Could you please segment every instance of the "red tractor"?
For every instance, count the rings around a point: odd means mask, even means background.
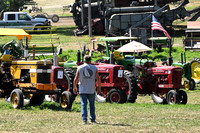
[[[137,92],[140,94],[147,94],[151,95],[154,102],[157,103],[163,103],[174,104],[178,103],[185,104],[187,103],[187,95],[185,91],[179,89],[182,88],[181,82],[182,76],[182,68],[178,67],[168,66],[156,66],[154,62],[146,62],[146,63],[136,66],[136,68],[138,71],[137,77]],[[130,81],[131,82],[129,78],[127,78],[127,81],[130,85]],[[130,75],[129,77],[134,77],[134,75]]]
[[[129,91],[129,86],[125,87],[126,85],[126,80],[124,77],[124,67],[120,65],[119,65],[100,63],[101,64],[96,64],[97,69],[98,67],[98,72],[100,76],[101,82],[101,87],[102,95],[97,95],[96,100],[99,102],[104,102],[105,100],[111,103],[115,102],[118,103],[124,103],[128,101],[135,101],[135,100],[137,97],[137,90],[130,92],[132,91]],[[131,97],[130,98],[130,94],[131,92]],[[135,81],[133,80],[131,81],[133,82]],[[131,80],[131,78],[129,79]],[[136,84],[136,81],[135,82]]]

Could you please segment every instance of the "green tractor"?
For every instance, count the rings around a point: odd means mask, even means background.
[[[182,67],[181,68],[183,69],[182,78],[182,83],[185,89],[188,90],[194,90],[194,89],[196,85],[196,83],[194,79],[199,77],[195,72],[195,70],[198,70],[195,68],[200,68],[196,66],[198,66],[200,62],[197,62],[199,61],[193,59],[190,63],[186,63],[186,59],[185,52],[183,53],[181,53],[181,62],[173,63],[172,66]]]
[[[147,61],[149,60],[143,59],[138,59],[134,58],[134,56],[129,54],[133,54],[134,53],[129,53],[126,55],[123,53],[119,53],[121,52],[113,51],[119,48],[125,44],[131,41],[131,40],[135,40],[138,38],[136,37],[129,37],[121,36],[117,37],[106,37],[100,38],[100,41],[103,41],[107,44],[104,46],[106,50],[106,57],[104,57],[102,58],[108,61],[107,63],[109,63],[112,55],[114,58],[113,64],[114,62],[119,65],[123,65],[125,70],[132,71],[133,71],[133,67],[136,63],[137,64],[143,63],[143,64]],[[97,49],[98,51],[98,48]],[[110,53],[111,52],[113,53]]]

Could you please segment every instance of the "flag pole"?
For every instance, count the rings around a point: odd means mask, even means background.
[[[153,56],[154,51],[153,51],[154,48],[153,48],[153,30],[151,29],[151,41],[152,41],[152,58],[155,58]],[[151,28],[152,28],[152,24],[151,24]],[[152,15],[153,16],[153,15]],[[152,22],[151,23],[152,23]]]

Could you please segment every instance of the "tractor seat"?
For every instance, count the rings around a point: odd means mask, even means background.
[[[116,51],[112,52],[114,53],[114,56],[115,60],[123,60],[124,58],[124,56],[119,53],[121,52]]]

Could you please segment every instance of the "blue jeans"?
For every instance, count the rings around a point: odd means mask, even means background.
[[[87,99],[89,102],[89,107],[90,117],[90,121],[95,121],[96,117],[95,112],[95,94],[80,94],[81,104],[82,119],[83,121],[87,121]]]

